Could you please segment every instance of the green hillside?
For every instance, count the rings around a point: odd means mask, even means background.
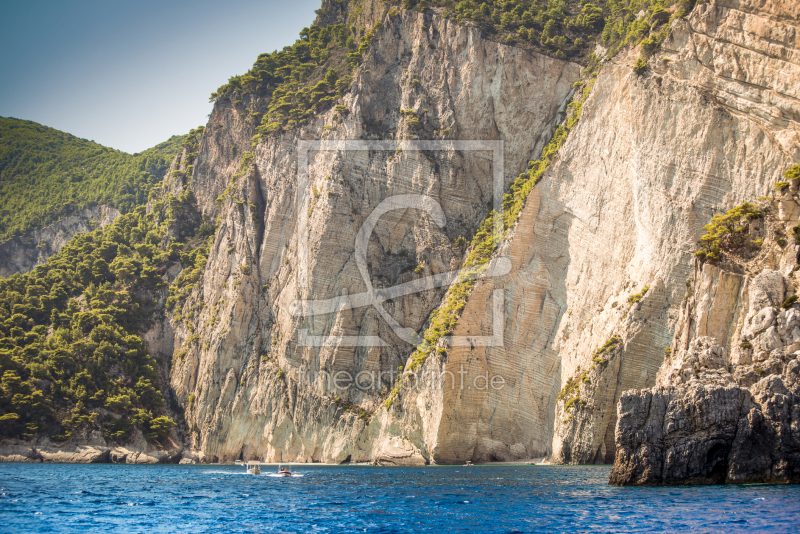
[[[0,118],[0,242],[46,225],[92,204],[107,204],[127,213],[146,201],[149,190],[160,181],[187,136],[175,136],[151,149],[132,155],[32,122],[10,118]]]
[[[5,159],[24,171],[15,182],[2,184],[26,197],[25,177],[37,177],[29,180],[42,195],[51,187],[53,194],[34,208],[60,205],[52,201],[65,191],[88,202],[109,201],[127,212],[110,225],[73,237],[58,253],[28,273],[0,279],[0,436],[28,438],[44,434],[61,441],[85,429],[101,429],[106,437],[120,442],[130,438],[133,427],[141,430],[147,439],[158,440],[175,424],[166,415],[158,371],[159,363],[150,355],[140,335],[156,317],[164,313],[163,299],[169,293],[168,303],[185,300],[187,289],[201,277],[215,226],[198,211],[192,191],[176,196],[167,193],[151,170],[163,175],[168,159],[181,148],[196,153],[202,128],[172,139],[138,155],[127,155],[34,123],[3,119]],[[184,269],[169,289],[161,276],[167,266],[179,261]],[[65,172],[71,177],[83,171],[82,180],[61,179]],[[152,203],[147,210],[142,204],[149,196]],[[28,152],[14,156],[13,150],[21,151],[30,146]],[[115,195],[115,187],[128,193]],[[13,212],[3,213],[13,220]]]
[[[142,205],[103,228],[77,235],[54,256],[28,273],[0,280],[0,436],[27,438],[46,434],[54,440],[64,440],[83,429],[101,429],[106,437],[120,442],[130,438],[132,428],[140,428],[147,439],[158,440],[175,424],[165,415],[158,370],[159,362],[149,354],[139,334],[164,311],[157,298],[168,290],[160,275],[171,262],[180,261],[184,269],[170,290],[172,302],[185,298],[185,287],[197,282],[202,274],[215,226],[198,212],[191,190],[178,197],[159,192],[149,214]]]

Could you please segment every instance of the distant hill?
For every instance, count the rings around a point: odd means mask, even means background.
[[[29,121],[0,117],[0,242],[44,226],[93,204],[106,204],[126,213],[146,201],[150,188],[161,180],[171,161],[181,147],[187,136],[174,136],[150,149],[132,155]]]

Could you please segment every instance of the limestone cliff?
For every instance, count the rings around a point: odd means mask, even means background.
[[[733,257],[719,265],[697,263],[677,326],[677,335],[652,389],[625,392],[618,405],[619,420],[616,430],[617,451],[610,483],[622,485],[704,483],[800,482],[800,311],[796,303],[796,266],[800,246],[784,238],[788,226],[798,222],[781,220],[788,202],[797,207],[795,194],[784,193],[780,212],[775,205],[767,215],[767,224],[753,224],[750,229],[751,239],[763,242],[762,251],[753,258]]]
[[[361,307],[313,317],[294,316],[290,304],[298,300],[327,299],[367,290],[354,255],[356,237],[367,216],[388,196],[425,195],[441,207],[446,225],[413,207],[389,212],[378,220],[368,247],[370,281],[378,289],[458,268],[465,250],[458,245],[485,216],[493,194],[492,151],[451,150],[446,141],[503,140],[501,185],[505,188],[541,149],[579,75],[580,66],[483,39],[479,31],[430,14],[407,10],[390,17],[384,8],[365,22],[382,21],[363,63],[355,70],[353,86],[341,101],[346,111],[328,110],[303,127],[271,136],[256,146],[251,159],[241,167],[241,154],[248,151],[255,127],[231,98],[219,99],[210,118],[188,183],[203,209],[218,215],[218,228],[202,281],[169,320],[176,348],[170,383],[184,406],[193,446],[208,460],[231,460],[238,457],[310,461],[379,460],[390,463],[436,461],[436,454],[420,432],[436,432],[442,398],[432,398],[433,408],[422,415],[394,416],[382,408],[385,397],[413,347],[398,337],[373,307]],[[420,331],[446,289],[432,288],[385,302],[388,313],[402,326]],[[298,177],[298,142],[305,139],[340,140],[392,140],[391,149],[314,151],[307,155],[307,172]],[[385,374],[368,388],[336,389],[326,377],[342,371],[355,378],[362,371]],[[440,149],[420,151],[401,140],[433,139],[445,142]],[[353,345],[347,339],[361,335],[384,340],[380,346]],[[267,102],[245,98],[244,105],[261,110]],[[305,343],[309,336],[323,341],[316,346]]]
[[[392,16],[382,4],[366,2],[359,24],[381,23],[341,107],[316,115],[306,125],[265,138],[249,153],[255,125],[245,110],[265,110],[267,98],[239,94],[217,100],[188,179],[172,186],[193,188],[203,210],[217,217],[218,228],[204,275],[153,337],[174,355],[170,383],[183,405],[193,447],[205,461],[241,458],[313,461],[374,461],[387,464],[505,460],[549,456],[558,463],[610,462],[613,458],[617,402],[626,390],[653,387],[667,347],[672,344],[701,228],[714,214],[767,193],[785,168],[799,160],[798,7],[792,3],[719,0],[698,5],[688,18],[675,20],[671,34],[642,76],[631,71],[639,51],[629,51],[604,64],[583,107],[580,121],[531,195],[497,255],[511,262],[509,274],[479,281],[467,301],[454,334],[468,341],[435,351],[418,370],[433,378],[385,403],[398,369],[410,371],[413,346],[399,337],[375,307],[333,308],[326,314],[302,317],[293,303],[361,294],[370,282],[378,291],[459,267],[465,259],[461,243],[483,219],[492,201],[492,156],[488,153],[432,149],[418,151],[401,140],[502,140],[504,188],[538,155],[560,119],[580,73],[580,66],[481,38],[481,32],[431,13],[401,10]],[[446,224],[418,209],[392,210],[378,219],[368,246],[368,278],[359,270],[354,243],[363,222],[385,198],[424,193],[441,207]],[[446,289],[429,288],[383,302],[387,313],[402,326],[421,332]],[[366,150],[330,147],[297,155],[302,140],[349,140],[393,140]],[[341,372],[353,378],[365,371],[382,377],[368,387],[337,388],[329,378]],[[473,387],[482,376],[503,378],[503,388]],[[475,336],[500,336],[500,344],[482,347]],[[354,16],[331,8],[323,17]],[[384,343],[351,342],[359,335]]]
[[[118,210],[104,205],[89,207],[42,228],[21,236],[10,239],[0,244],[0,277],[8,277],[15,273],[25,273],[47,260],[51,256],[57,253],[64,244],[77,234],[90,231],[95,228],[104,226],[114,221],[120,214]]]
[[[687,19],[674,22],[673,31],[642,77],[630,72],[635,55],[624,56],[604,66],[584,110],[582,120],[559,154],[560,158],[529,202],[531,224],[537,239],[517,246],[529,251],[543,282],[537,298],[551,302],[551,320],[533,323],[534,337],[548,339],[541,352],[540,389],[552,388],[543,396],[541,413],[554,419],[540,418],[539,429],[552,428],[552,461],[570,463],[609,462],[612,458],[617,401],[625,391],[653,386],[667,346],[671,346],[687,279],[691,278],[695,244],[712,215],[770,192],[782,171],[798,160],[798,84],[788,80],[799,80],[797,5],[791,2],[734,2],[722,1],[700,3]],[[571,377],[578,395],[565,392],[560,402],[552,391],[567,384]],[[612,354],[595,354],[614,336],[621,338]]]

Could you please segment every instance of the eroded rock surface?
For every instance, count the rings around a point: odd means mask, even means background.
[[[380,218],[368,246],[370,280],[378,290],[457,268],[465,258],[458,238],[468,239],[492,202],[491,154],[420,152],[402,146],[401,140],[503,140],[505,187],[538,155],[561,116],[581,67],[482,38],[478,29],[409,9],[389,18],[386,4],[365,0],[359,26],[383,22],[338,111],[322,112],[301,127],[273,135],[251,148],[255,124],[247,110],[265,111],[267,98],[236,94],[217,101],[202,138],[190,181],[172,177],[173,193],[189,186],[218,227],[203,277],[180,305],[144,336],[152,353],[172,355],[169,384],[185,413],[187,439],[184,463],[253,459],[277,461],[372,462],[396,465],[473,462],[548,457],[554,463],[610,462],[622,449],[615,437],[618,401],[623,400],[626,429],[647,424],[645,401],[624,391],[654,387],[667,347],[674,349],[667,365],[681,382],[659,382],[660,393],[641,393],[654,416],[675,414],[687,436],[705,423],[698,410],[725,402],[735,407],[712,416],[721,437],[736,441],[742,419],[755,410],[774,428],[786,429],[780,399],[791,399],[796,317],[779,309],[793,261],[778,252],[755,273],[706,265],[695,275],[692,255],[703,227],[714,214],[771,192],[782,171],[798,160],[799,87],[797,6],[792,2],[715,0],[700,4],[688,18],[674,22],[673,32],[642,77],[631,72],[640,51],[625,52],[603,65],[577,125],[523,209],[518,222],[498,252],[513,264],[509,275],[476,284],[453,335],[501,337],[503,342],[490,347],[468,344],[430,355],[419,371],[449,381],[431,380],[384,405],[394,374],[406,369],[413,347],[398,338],[373,306],[306,317],[293,314],[293,303],[362,293],[367,287],[354,258],[354,240],[366,217],[387,196],[424,194],[439,203],[448,223],[442,227],[418,209],[396,210]],[[446,290],[440,287],[385,302],[385,309],[402,325],[420,332]],[[396,140],[394,150],[312,150],[301,163],[297,150],[301,140]],[[721,438],[705,433],[706,456],[673,461],[701,481],[718,477]],[[329,378],[340,372],[384,374],[372,388],[336,388]],[[778,219],[791,226],[800,213],[796,183],[779,198]],[[469,387],[477,376],[504,377],[502,389]],[[386,346],[351,346],[341,340],[358,336],[381,337]],[[631,481],[653,471],[626,459]],[[495,328],[494,290],[502,290],[501,327]],[[639,457],[645,441],[625,444],[630,458]],[[329,2],[323,17],[341,16],[343,6]],[[243,153],[253,150],[252,164],[238,172]],[[685,398],[697,399],[697,409],[675,407]],[[686,280],[693,280],[689,308],[685,308]],[[463,370],[468,378],[463,387],[454,386]]]
[[[396,209],[380,217],[368,245],[369,277],[375,288],[391,287],[425,276],[459,268],[465,250],[455,244],[482,221],[492,200],[493,175],[492,150],[452,152],[445,143],[458,140],[502,140],[503,183],[508,186],[542,148],[581,71],[578,65],[483,39],[479,30],[409,9],[386,17],[387,5],[365,10],[366,24],[383,21],[343,103],[348,113],[325,112],[303,127],[269,137],[255,148],[252,169],[230,184],[254,133],[252,122],[230,100],[222,99],[216,105],[202,140],[190,184],[204,210],[218,213],[220,222],[202,283],[170,325],[176,341],[170,384],[185,407],[193,446],[207,461],[254,458],[278,461],[417,463],[436,461],[443,395],[425,391],[388,411],[382,403],[414,347],[399,338],[372,305],[310,317],[292,315],[291,303],[357,294],[367,290],[354,256],[355,239],[365,219],[383,199],[396,195],[424,195],[440,205],[447,221],[443,227],[419,208]],[[436,288],[390,300],[383,306],[402,326],[420,332],[447,288]],[[392,150],[314,150],[298,161],[298,141],[318,138],[327,141],[347,139],[393,140]],[[368,388],[336,389],[328,378],[342,372],[355,379],[364,371],[380,377]],[[399,142],[418,138],[445,141],[444,150],[419,151]],[[338,337],[380,336],[385,346],[349,346]],[[266,102],[245,99],[245,105],[257,109]],[[309,347],[306,335],[324,341]],[[418,123],[409,122],[408,110],[414,110]],[[230,186],[225,202],[214,202]],[[298,168],[307,162],[307,173],[298,176]]]
[[[390,379],[371,390],[336,390],[325,377],[340,372],[390,373],[406,366],[411,347],[398,339],[373,307],[306,318],[291,315],[293,301],[357,294],[366,289],[353,257],[353,243],[364,216],[388,195],[425,193],[440,203],[449,222],[443,229],[416,209],[386,214],[377,225],[369,249],[373,285],[387,288],[413,279],[417,266],[427,275],[458,267],[463,258],[455,242],[483,218],[489,198],[489,160],[472,154],[451,158],[403,149],[394,153],[330,151],[311,152],[304,190],[298,190],[296,150],[298,139],[503,139],[507,183],[538,153],[579,73],[576,66],[482,39],[478,30],[405,9],[392,19],[377,3],[366,3],[367,22],[384,21],[343,105],[349,110],[340,121],[329,111],[302,128],[271,137],[256,148],[253,169],[231,185],[242,152],[248,149],[255,126],[231,101],[218,101],[202,141],[191,183],[204,210],[221,218],[203,283],[171,327],[177,354],[170,379],[192,431],[191,447],[207,461],[246,458],[311,461],[388,461],[397,438],[406,439],[426,462],[451,463],[548,457],[556,463],[608,462],[613,459],[617,401],[626,390],[653,386],[666,349],[672,342],[692,267],[695,243],[713,214],[768,193],[784,169],[797,159],[798,100],[786,77],[797,79],[797,23],[786,3],[717,1],[704,4],[675,28],[643,77],[631,72],[639,51],[622,54],[603,66],[579,122],[544,178],[532,192],[514,230],[500,252],[512,261],[511,274],[475,286],[454,335],[493,336],[493,290],[504,291],[502,345],[456,347],[427,359],[422,372],[505,377],[503,389],[425,386],[401,394],[390,407],[384,406]],[[401,325],[420,331],[445,290],[431,290],[387,302],[386,309]],[[718,332],[726,293],[736,293],[741,280],[729,275],[701,307],[698,331],[712,330],[723,347],[735,336]],[[332,336],[379,335],[389,347],[348,347]],[[579,382],[577,403],[559,399],[559,391],[586,372],[589,383]],[[593,361],[597,350],[614,337],[621,339],[602,366]],[[330,340],[317,348],[302,346],[300,332]],[[412,130],[398,110],[414,109],[422,125]],[[245,96],[243,105],[257,110],[266,104]],[[219,205],[214,201],[230,186],[231,194]]]
[[[25,235],[13,238],[0,244],[0,277],[8,277],[16,273],[26,273],[58,252],[60,248],[76,235],[112,223],[121,214],[117,209],[103,205],[87,208],[38,230],[33,231]]]
[[[794,244],[783,247],[771,244],[750,262],[731,261],[722,266],[698,265],[694,278],[694,290],[685,301],[672,350],[659,371],[655,388],[629,391],[620,397],[616,433],[616,457],[609,482],[620,485],[688,484],[770,482],[800,482],[800,308],[784,298],[796,293],[793,267],[785,267],[784,273],[771,267],[796,263],[799,246]],[[710,310],[716,310],[715,321],[708,320]],[[777,218],[776,228],[781,229],[783,221]],[[757,273],[757,266],[769,266]],[[709,299],[716,305],[708,307]]]
[[[140,464],[179,463],[184,455],[183,448],[170,438],[169,443],[153,444],[146,442],[141,433],[137,431],[129,444],[122,446],[107,442],[99,431],[94,431],[87,434],[76,435],[66,442],[52,442],[46,439],[33,443],[17,440],[4,440],[0,446],[0,462],[82,463],[117,463]]]
[[[584,108],[580,123],[567,140],[553,169],[534,191],[527,207],[537,213],[522,215],[532,237],[512,241],[510,248],[528,253],[540,290],[516,281],[506,284],[514,309],[536,309],[535,302],[542,302],[548,314],[510,313],[510,340],[537,340],[536,344],[520,342],[516,367],[529,369],[538,394],[536,426],[545,438],[552,435],[551,459],[561,464],[612,461],[617,402],[625,391],[653,386],[667,347],[671,347],[688,279],[692,278],[695,244],[713,215],[770,193],[784,170],[797,162],[800,108],[797,93],[800,68],[796,60],[800,46],[796,2],[717,1],[700,3],[688,18],[674,22],[673,31],[642,77],[630,72],[638,53],[619,56],[603,68]],[[726,294],[737,294],[740,281],[733,272],[713,281],[715,286],[698,305],[696,330],[710,331],[723,347],[730,343],[732,326],[725,322]],[[557,395],[570,378],[577,379],[594,364],[592,354],[614,336],[622,338],[620,352],[599,375],[580,387],[581,404],[573,404],[568,413]],[[634,304],[628,300],[648,288]]]

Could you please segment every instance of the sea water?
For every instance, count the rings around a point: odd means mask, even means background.
[[[788,485],[748,485],[621,488],[607,485],[610,466],[545,467],[541,466],[499,466],[399,468],[354,466],[294,466],[300,477],[284,478],[264,476],[277,469],[266,465],[262,476],[248,475],[238,466],[0,464],[0,532],[237,532],[368,533],[433,532],[439,534],[467,532],[525,533],[530,532],[653,532],[676,531],[711,532],[798,532],[800,528],[800,487]]]

